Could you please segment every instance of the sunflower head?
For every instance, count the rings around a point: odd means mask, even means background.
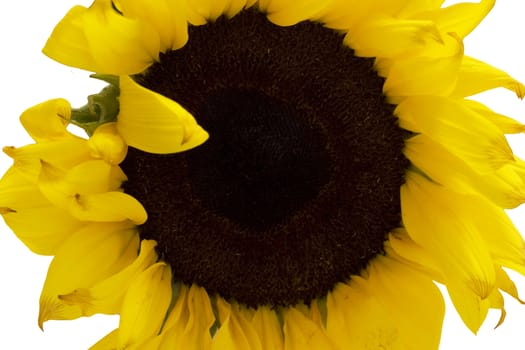
[[[29,109],[20,118],[34,144],[3,149],[15,161],[0,182],[0,214],[21,240],[36,253],[54,256],[41,294],[39,324],[52,319],[70,319],[97,314],[120,314],[120,326],[94,345],[92,349],[378,349],[383,348],[438,349],[445,305],[434,281],[445,285],[458,313],[473,332],[478,330],[491,307],[501,310],[500,324],[505,317],[502,290],[519,300],[517,290],[503,267],[525,273],[524,241],[503,210],[525,202],[525,166],[508,145],[505,134],[523,132],[524,126],[467,97],[501,86],[523,98],[525,87],[501,70],[464,55],[463,40],[489,12],[495,1],[486,0],[441,7],[443,1],[398,0],[394,1],[252,0],[189,1],[97,0],[88,8],[76,5],[60,20],[42,51],[60,63],[94,72],[109,85],[78,109],[63,99],[51,100]],[[88,135],[85,139],[68,132],[69,123],[83,128]]]

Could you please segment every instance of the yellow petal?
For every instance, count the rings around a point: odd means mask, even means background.
[[[209,350],[211,347],[212,337],[211,339],[210,329],[215,321],[215,317],[212,308],[209,297],[204,288],[194,285],[188,287],[181,283],[176,302],[166,321],[166,323],[161,334],[163,337],[160,349],[166,349]]]
[[[304,0],[300,1],[292,0],[274,0],[272,1],[268,1],[265,5],[262,1],[259,6],[262,11],[267,12],[267,16],[270,21],[280,26],[290,26],[306,20],[316,18],[324,9],[330,5],[330,1]]]
[[[6,223],[26,246],[37,254],[54,255],[57,248],[70,234],[79,228],[83,224],[75,219],[64,210],[56,207],[43,196],[36,185],[23,176],[18,169],[11,167],[0,181],[0,208],[0,212],[3,216]]]
[[[327,297],[327,318],[326,331],[328,335],[339,349],[375,349],[404,350],[397,327],[386,311],[371,292],[366,280],[357,276],[353,276],[349,285],[339,283]]]
[[[459,37],[464,38],[475,29],[491,10],[495,4],[495,0],[483,0],[478,3],[461,3],[452,5],[448,7],[437,10],[420,13],[416,17],[431,20],[437,24],[441,31],[446,33],[451,32],[456,33]]]
[[[232,0],[193,0],[188,3],[191,14],[189,18],[190,23],[195,25],[204,24],[200,21],[204,20],[207,21],[215,21],[219,17],[224,14],[229,5]],[[194,23],[193,20],[197,20],[199,17],[198,23]]]
[[[158,58],[159,48],[159,39],[157,33],[145,23],[126,18],[117,12],[112,6],[112,0],[96,0],[89,8],[78,6],[73,7],[57,25],[53,31],[43,50],[44,54],[63,64],[99,73],[119,75],[140,73]]]
[[[147,219],[147,214],[143,206],[138,200],[131,196],[121,192],[114,191],[110,192],[84,195],[76,195],[70,204],[69,210],[72,215],[80,220],[88,221],[109,222],[123,221],[128,219],[137,224],[143,224]]]
[[[217,306],[221,319],[221,325],[212,340],[211,349],[216,350],[228,349],[235,350],[263,350],[257,334],[252,325],[245,319],[241,316],[237,310],[221,298],[217,298]]]
[[[120,87],[121,91],[120,102],[120,112],[118,116],[117,127],[120,134],[129,145],[150,153],[174,153],[184,151],[200,145],[208,138],[208,134],[198,125],[192,115],[176,102],[141,86],[128,77],[121,77]]]
[[[127,146],[122,138],[118,133],[116,126],[116,123],[106,123],[99,126],[95,131],[88,141],[88,144],[92,151],[91,155],[95,158],[102,159],[108,163],[114,165],[118,165],[125,159],[127,152]]]
[[[503,135],[498,128],[481,116],[473,112],[459,102],[445,97],[435,96],[414,96],[406,99],[397,106],[395,113],[399,118],[401,127],[418,133],[422,133],[436,142],[467,163],[478,172],[483,173],[493,172],[514,159],[511,148]]]
[[[476,224],[479,219],[477,211],[482,204],[481,197],[457,194],[431,182],[419,175],[409,171],[406,184],[401,187],[401,196],[402,218],[407,231],[411,238],[431,255],[439,265],[441,270],[447,279],[447,285],[452,281],[469,289],[473,293],[482,298],[488,297],[494,288],[495,274],[492,259],[489,253],[489,249]]]
[[[138,344],[158,334],[165,318],[168,307],[170,303],[172,294],[171,283],[171,270],[169,266],[161,262],[151,266],[138,276],[128,289],[123,301],[120,320],[118,338],[118,348],[124,348],[129,345]]]
[[[465,285],[456,283],[453,281],[447,281],[446,287],[452,301],[458,313],[465,324],[473,333],[477,333],[477,332],[484,321],[486,317],[491,303],[489,296],[482,298]]]
[[[302,313],[293,307],[288,307],[284,313],[284,325],[283,329],[284,333],[284,350],[295,350],[310,349],[337,350],[335,340],[327,335],[323,329],[308,318]]]
[[[456,84],[459,68],[463,54],[463,42],[456,36],[450,33],[443,37],[443,44],[429,42],[425,49],[421,55],[396,60],[387,71],[384,67],[379,70],[388,73],[383,88],[384,93],[388,96],[389,100],[394,103],[401,101],[404,96],[427,95],[447,96],[452,92]]]
[[[511,280],[507,273],[500,267],[498,266],[496,269],[496,274],[497,280],[496,278],[497,287],[511,296],[515,299],[521,304],[525,304],[525,302],[520,299],[515,283]]]
[[[501,132],[505,134],[510,134],[521,133],[525,132],[525,125],[511,118],[493,111],[489,108],[481,103],[477,101],[472,100],[464,99],[462,103],[469,108],[480,115],[484,117],[500,129]]]
[[[69,305],[78,305],[81,309],[82,315],[89,316],[96,313],[113,314],[119,313],[123,297],[129,286],[144,270],[157,261],[157,255],[155,251],[156,242],[151,240],[142,240],[139,255],[131,264],[115,274],[97,283],[89,288],[78,288],[68,294],[60,295],[58,298]]]
[[[507,215],[504,210],[494,205],[483,200],[479,200],[476,206],[471,205],[465,208],[465,215],[477,218],[473,222],[474,226],[478,231],[480,235],[487,245],[494,262],[499,265],[505,266],[514,269],[518,271],[525,272],[525,243],[521,235]]]
[[[99,193],[117,189],[124,180],[123,173],[113,172],[111,165],[102,160],[89,160],[65,171],[43,161],[41,173],[39,179],[39,184],[43,194],[50,200],[58,203],[62,201],[61,199],[55,199],[55,196],[72,197],[76,194],[84,194]],[[111,177],[116,175],[116,179]]]
[[[375,17],[375,18],[367,20],[362,23],[353,30],[348,32],[344,39],[344,43],[355,50],[356,55],[364,57],[390,57],[399,55],[409,50],[413,50],[425,45],[428,40],[433,40],[438,42],[442,41],[441,35],[436,26],[432,21],[418,20],[406,20],[384,17]]]
[[[116,273],[132,262],[137,254],[139,239],[134,225],[125,222],[113,224],[91,224],[77,231],[60,246],[49,268],[40,299],[39,325],[50,319],[73,319],[82,316],[81,308],[75,306],[67,305],[58,296],[67,294],[78,288],[88,288],[100,281]]]
[[[152,26],[159,35],[160,43],[160,51],[164,52],[168,50],[176,50],[184,46],[188,39],[187,10],[188,5],[186,1],[182,0],[166,0],[156,1],[155,6],[150,6],[150,2],[146,0],[121,0],[119,9],[125,17],[136,18],[147,23]]]
[[[444,284],[444,276],[439,266],[434,257],[427,252],[420,246],[413,241],[404,228],[399,228],[390,233],[388,242],[385,244],[385,248],[388,247],[390,255],[394,256],[398,260],[403,261],[406,265],[423,272],[426,275],[431,277],[435,281]]]
[[[6,223],[16,235],[29,249],[35,253],[45,255],[54,255],[59,247],[69,236],[84,224],[73,217],[65,210],[49,205],[51,206],[45,207],[26,208],[18,211],[4,214],[4,219]]]
[[[521,83],[503,71],[483,62],[467,56],[464,56],[459,69],[457,85],[452,93],[453,96],[460,97],[466,97],[488,90],[500,87],[513,91],[521,100],[525,95],[525,86]]]
[[[39,104],[28,109],[21,114],[20,120],[25,129],[36,142],[57,140],[62,138],[73,137],[66,129],[71,115],[71,107],[68,101],[63,99],[54,99]]]
[[[261,341],[262,349],[283,350],[284,348],[284,342],[281,325],[280,324],[275,311],[266,306],[261,306],[256,309],[251,322]]]
[[[25,176],[36,181],[41,169],[41,163],[43,161],[59,168],[70,168],[84,161],[91,159],[91,153],[86,140],[76,137],[71,138],[66,138],[55,141],[27,145],[19,148],[11,147],[4,147],[3,151],[9,156],[14,159],[14,166],[23,172]]]
[[[113,350],[117,348],[118,336],[119,329],[117,328],[112,331],[105,336],[101,339],[95,344],[91,347],[90,346],[89,350]]]
[[[425,135],[419,134],[405,141],[404,153],[411,162],[433,180],[449,188],[454,188],[456,192],[468,194],[480,194],[496,204],[504,208],[513,208],[525,202],[525,183],[521,177],[517,175],[512,164],[505,165],[496,171],[481,174],[476,171],[465,162]]]
[[[440,341],[445,309],[444,301],[439,290],[430,278],[387,256],[377,256],[371,263],[369,269],[369,285],[377,300],[389,314],[399,330],[399,336],[407,349],[438,349]]]
[[[251,0],[230,0],[228,5],[224,12],[227,17],[231,18],[236,15],[242,10],[251,6],[252,6],[255,1]]]

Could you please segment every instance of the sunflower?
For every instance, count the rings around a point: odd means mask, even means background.
[[[0,212],[13,231],[34,253],[54,256],[40,297],[39,326],[48,320],[67,320],[99,313],[120,315],[119,327],[95,344],[92,349],[438,349],[444,313],[443,298],[434,281],[443,284],[465,325],[476,333],[491,308],[501,310],[500,324],[505,317],[502,291],[520,301],[516,287],[503,267],[525,274],[525,243],[503,210],[525,202],[525,162],[513,155],[504,134],[525,132],[525,126],[466,97],[501,86],[523,98],[525,87],[504,72],[463,54],[463,40],[493,8],[494,0],[458,4],[443,8],[440,0],[355,1],[351,0],[195,0],[189,1],[97,0],[88,8],[76,5],[61,19],[44,47],[44,53],[63,64],[91,71],[109,86],[89,98],[87,106],[74,110],[65,99],[50,100],[24,111],[20,121],[35,143],[3,150],[15,161],[0,182]],[[67,127],[71,124],[82,127],[89,137],[76,136]]]

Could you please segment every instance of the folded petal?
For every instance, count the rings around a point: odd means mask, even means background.
[[[141,20],[149,24],[158,33],[160,41],[160,51],[164,52],[168,50],[176,50],[184,46],[188,39],[187,9],[189,5],[186,1],[180,0],[166,0],[156,1],[155,6],[151,6],[148,0],[120,0],[120,5],[119,9],[125,17]]]
[[[353,49],[358,56],[367,57],[390,57],[402,54],[407,51],[416,49],[424,46],[427,41],[431,40],[439,42],[442,42],[441,34],[433,21],[419,20],[411,20],[383,17],[378,17],[363,22],[353,30],[348,32],[344,39],[344,43]]]
[[[110,224],[91,224],[84,227],[73,234],[60,246],[49,268],[40,299],[39,325],[50,319],[72,319],[82,316],[81,308],[75,305],[69,305],[60,300],[59,296],[69,293],[79,288],[88,288],[97,283],[118,272],[131,263],[136,258],[139,241],[138,234],[134,225],[128,222]]]
[[[91,151],[88,146],[87,140],[77,137],[65,138],[50,142],[45,142],[27,145],[19,148],[11,147],[4,147],[3,151],[14,160],[14,166],[23,172],[24,175],[36,181],[40,173],[42,161],[51,164],[56,167],[65,169],[70,168],[80,163],[91,159]]]
[[[0,181],[0,211],[6,223],[26,246],[37,254],[54,255],[61,243],[84,224],[70,215],[67,211],[56,207],[43,196],[39,190],[37,185],[26,178],[18,169],[11,167]]]
[[[289,307],[284,312],[284,324],[283,328],[284,336],[284,350],[319,349],[334,350],[338,349],[336,345],[336,340],[329,336],[320,326],[293,307]]]
[[[484,117],[500,129],[501,132],[505,134],[512,134],[521,133],[525,132],[525,125],[510,117],[495,112],[483,104],[477,101],[465,99],[461,103],[466,106],[475,112]]]
[[[464,38],[477,27],[480,23],[491,10],[495,4],[495,0],[483,0],[478,3],[459,3],[441,9],[419,13],[415,16],[418,18],[431,20],[435,22],[442,32],[455,32],[460,38]]]
[[[125,193],[115,191],[111,192],[83,195],[76,195],[69,205],[69,212],[75,217],[84,221],[111,222],[130,220],[139,225],[144,223],[147,219],[147,214],[141,203],[133,197]]]
[[[521,100],[525,95],[525,86],[505,72],[481,61],[475,59],[471,57],[465,56],[462,60],[458,73],[458,79],[455,88],[452,92],[452,95],[456,97],[467,97],[481,92],[500,87],[513,91]]]
[[[34,106],[24,111],[20,117],[20,120],[25,129],[32,138],[37,142],[46,141],[51,141],[74,136],[67,131],[66,126],[68,125],[71,114],[71,107],[68,101],[64,99],[53,99]]]
[[[366,280],[358,276],[353,276],[349,285],[340,283],[327,296],[327,312],[326,333],[339,349],[388,349],[399,350],[404,349],[397,326],[390,316],[373,294]]]
[[[496,171],[504,165],[514,161],[513,153],[505,137],[495,125],[459,102],[446,97],[434,96],[412,96],[401,102],[396,108],[395,113],[399,118],[400,126],[417,133],[421,133],[435,141],[470,165],[476,171],[480,173],[488,173]]]
[[[413,165],[422,171],[434,181],[450,188],[454,188],[458,192],[468,194],[481,194],[497,205],[504,208],[513,208],[525,202],[525,182],[516,172],[512,163],[504,166],[494,171],[481,174],[473,169],[469,164],[450,152],[442,145],[432,140],[426,135],[420,134],[406,140],[404,152]]]
[[[112,165],[118,165],[125,159],[127,152],[127,146],[122,138],[118,133],[116,126],[116,123],[106,123],[99,126],[88,140],[88,144],[92,151],[91,155],[97,159],[102,159]]]
[[[194,284],[190,288],[182,283],[178,292],[177,299],[166,321],[161,334],[163,338],[159,349],[167,349],[208,350],[211,348],[212,338],[210,333],[210,329],[215,322],[215,318],[209,297],[205,289]]]
[[[171,277],[171,270],[169,266],[161,262],[153,265],[140,274],[130,286],[126,293],[123,301],[120,319],[118,337],[118,348],[125,348],[130,345],[139,344],[158,334],[160,330],[172,298]]]
[[[330,5],[330,1],[305,0],[301,1],[289,0],[280,0],[276,1],[275,0],[262,2],[259,5],[262,11],[267,12],[268,19],[275,24],[282,26],[289,26],[297,24],[299,22],[317,17],[326,7]]]
[[[266,306],[262,306],[257,308],[252,318],[251,322],[261,341],[262,349],[283,350],[284,348],[284,341],[282,332],[282,328],[280,324],[275,311]]]
[[[386,67],[379,68],[380,74],[386,74],[386,80],[382,90],[392,103],[399,103],[405,96],[426,95],[447,96],[454,90],[458,77],[458,73],[463,55],[463,42],[455,34],[449,34],[443,37],[443,44],[429,42],[421,54],[407,58],[394,60],[387,69]]]
[[[44,54],[63,64],[99,73],[104,73],[118,75],[139,73],[149,66],[158,58],[159,48],[159,39],[157,33],[145,23],[124,17],[113,8],[111,0],[96,0],[89,8],[78,6],[73,7],[57,25],[53,31],[43,50]]]
[[[399,336],[407,349],[438,349],[440,341],[445,309],[444,301],[439,290],[433,282],[431,278],[415,270],[388,256],[388,251],[386,256],[377,256],[370,265],[368,282],[371,290],[377,300],[388,313],[399,331]],[[424,314],[420,310],[425,310]]]
[[[447,284],[461,285],[461,290],[469,289],[473,294],[483,299],[488,297],[494,288],[495,280],[495,275],[493,263],[488,246],[476,224],[479,219],[478,215],[474,214],[483,204],[481,197],[458,194],[431,182],[420,175],[408,172],[406,184],[401,187],[401,197],[402,219],[407,231],[411,238],[434,258],[447,280]]]
[[[221,298],[217,298],[217,306],[221,321],[220,327],[214,336],[212,341],[211,348],[213,350],[231,349],[232,350],[261,350],[263,349],[257,334],[255,330],[251,324],[239,314],[235,307],[229,304]]]
[[[117,126],[118,130],[128,145],[132,146],[150,153],[174,153],[184,151],[200,145],[208,138],[208,134],[198,125],[192,115],[176,102],[141,86],[128,77],[121,77],[120,87],[121,91],[120,102],[120,112],[118,116]]]
[[[99,282],[88,288],[78,288],[68,294],[60,295],[58,298],[69,305],[76,305],[80,307],[83,316],[90,316],[96,313],[113,314],[119,313],[124,295],[131,283],[147,268],[156,262],[157,256],[155,250],[156,242],[151,240],[142,240],[139,255],[133,262],[119,272]]]

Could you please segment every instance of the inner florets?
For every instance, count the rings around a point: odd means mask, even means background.
[[[348,280],[352,274],[359,274],[371,259],[383,252],[383,244],[389,231],[400,224],[399,188],[404,181],[404,173],[408,163],[402,152],[405,134],[392,114],[394,108],[385,102],[382,92],[383,80],[374,72],[372,60],[356,57],[351,49],[343,46],[341,35],[312,22],[303,22],[291,27],[279,27],[269,22],[263,13],[248,9],[231,19],[220,18],[214,23],[190,28],[190,40],[182,49],[161,54],[160,61],[135,78],[139,83],[176,101],[189,110],[211,136],[203,146],[180,154],[154,155],[131,148],[122,166],[129,178],[124,190],[139,199],[148,211],[149,219],[140,229],[142,237],[157,240],[160,257],[171,264],[175,278],[189,284],[196,283],[221,296],[248,305],[289,305],[323,296],[338,282]]]

